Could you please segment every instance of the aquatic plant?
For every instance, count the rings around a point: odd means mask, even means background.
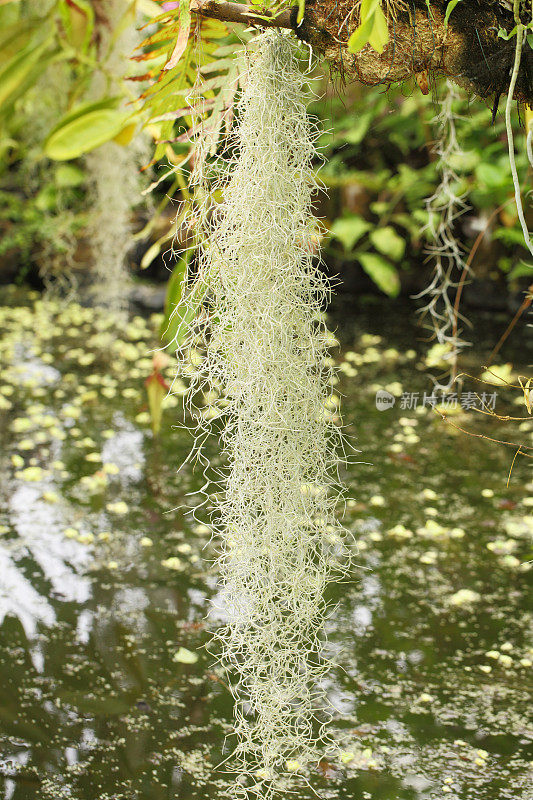
[[[198,295],[203,295],[203,309],[181,351],[187,355],[192,344],[205,355],[194,371],[188,405],[198,421],[198,442],[202,442],[211,429],[213,416],[195,405],[196,391],[216,397],[223,391],[222,419],[215,422],[228,466],[217,476],[220,490],[213,521],[220,545],[219,563],[227,624],[216,632],[235,701],[236,767],[240,778],[235,795],[271,797],[280,786],[280,773],[297,770],[316,758],[321,725],[316,713],[325,703],[320,679],[327,667],[323,654],[324,590],[343,550],[340,525],[335,518],[339,432],[331,417],[336,408],[328,380],[330,369],[325,363],[329,338],[321,313],[328,296],[326,280],[313,263],[317,225],[312,212],[312,196],[316,185],[312,168],[316,132],[306,113],[306,78],[299,69],[295,45],[287,36],[278,32],[261,35],[255,43],[238,112],[240,120],[233,142],[237,153],[222,168],[223,201],[202,218],[198,270],[187,295],[191,316],[198,313]]]

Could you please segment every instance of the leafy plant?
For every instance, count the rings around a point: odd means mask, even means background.
[[[387,20],[381,4],[381,0],[361,0],[360,9],[360,25],[351,35],[348,42],[348,50],[353,53],[358,53],[368,42],[377,52],[382,53],[389,40],[389,36]]]
[[[398,234],[392,226],[376,227],[358,215],[354,214],[339,219],[334,222],[330,230],[331,238],[339,240],[342,244],[346,254],[360,263],[363,269],[383,292],[393,297],[398,296],[400,289],[400,282],[397,265],[403,257],[405,250],[405,241]]]

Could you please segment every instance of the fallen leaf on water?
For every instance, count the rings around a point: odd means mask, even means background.
[[[173,655],[173,661],[176,662],[186,664],[195,664],[198,660],[198,655],[195,653],[181,646],[178,651]]]

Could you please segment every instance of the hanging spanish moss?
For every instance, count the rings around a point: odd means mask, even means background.
[[[214,524],[220,546],[219,565],[227,624],[216,632],[234,698],[236,742],[234,760],[238,778],[232,797],[272,797],[283,785],[287,775],[318,759],[318,744],[323,738],[325,697],[321,680],[328,666],[323,655],[325,606],[324,589],[346,555],[335,511],[339,493],[336,480],[340,434],[331,412],[336,410],[328,380],[332,372],[325,365],[329,337],[321,313],[330,291],[313,262],[316,222],[312,214],[314,141],[317,134],[305,111],[309,97],[305,77],[298,68],[297,49],[288,36],[273,31],[257,38],[238,115],[240,122],[233,144],[238,156],[225,164],[224,198],[200,234],[202,244],[197,276],[189,294],[192,314],[198,296],[205,291],[204,309],[192,340],[205,354],[191,391],[191,409],[198,419],[199,441],[210,431],[209,416],[194,406],[195,389],[212,398],[222,393],[222,431],[216,423],[228,467],[221,474]]]
[[[134,210],[141,200],[140,166],[148,160],[146,143],[139,137],[135,137],[126,145],[111,141],[101,146],[88,155],[86,160],[89,186],[92,197],[92,207],[89,237],[94,262],[93,293],[96,302],[117,314],[126,310],[130,282],[127,259],[131,246],[133,230],[132,219]],[[119,94],[119,84],[127,70],[131,54],[139,42],[134,20],[125,19],[127,7],[123,0],[101,0],[100,9],[102,20],[99,27],[99,49],[103,59],[105,69],[95,78],[91,93],[95,98],[107,94]],[[117,76],[115,85],[109,85],[107,76]]]
[[[469,344],[462,339],[459,324],[459,313],[455,306],[455,297],[458,286],[464,280],[468,270],[457,234],[458,219],[468,210],[467,200],[454,166],[463,154],[457,135],[457,116],[454,109],[460,98],[457,90],[450,80],[445,82],[445,93],[435,122],[437,135],[434,151],[438,159],[437,167],[441,180],[432,196],[427,199],[428,224],[427,229],[430,239],[426,250],[433,263],[433,272],[430,284],[418,297],[428,296],[429,300],[421,312],[423,316],[429,316],[429,326],[436,340],[442,347],[444,360],[449,364],[448,381],[437,384],[438,388],[449,389],[457,374],[457,361],[460,351]]]

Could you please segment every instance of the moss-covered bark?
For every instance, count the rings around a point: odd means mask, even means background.
[[[484,98],[497,97],[508,88],[515,52],[515,36],[507,40],[498,35],[500,30],[511,32],[515,26],[512,10],[506,0],[463,0],[455,8],[446,27],[444,20],[448,0],[421,0],[391,2],[388,6],[396,12],[388,15],[390,40],[383,53],[379,54],[368,44],[356,56],[347,50],[348,39],[359,23],[358,4],[351,0],[307,0],[304,23],[297,28],[300,37],[305,39],[347,79],[373,85],[382,83],[386,85],[418,76],[422,86],[434,76],[445,75]],[[514,97],[529,104],[533,105],[533,49],[525,45]],[[523,19],[526,23],[532,15],[524,7]]]

